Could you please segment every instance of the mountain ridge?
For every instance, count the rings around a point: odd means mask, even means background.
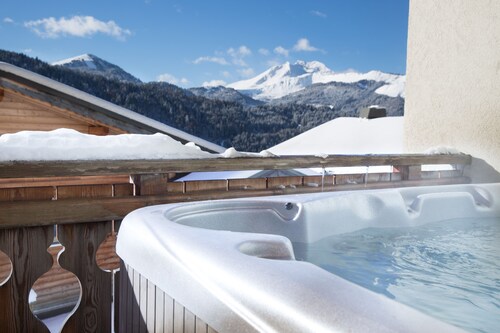
[[[391,74],[373,70],[366,73],[350,72],[335,72],[331,70],[325,65],[318,61],[307,62],[299,60],[294,63],[287,62],[272,67],[252,78],[231,83],[226,86],[229,88],[235,89],[255,99],[266,101],[277,99],[304,89],[314,84],[321,83],[337,82],[348,83],[354,83],[365,80],[369,80],[383,83],[375,93],[392,97],[404,97],[405,75]]]

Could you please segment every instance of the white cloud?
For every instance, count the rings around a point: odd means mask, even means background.
[[[229,65],[229,64],[225,58],[221,57],[217,57],[203,56],[204,57],[200,57],[193,61],[194,64],[199,64],[205,62],[209,62],[216,63],[222,65]]]
[[[167,82],[176,85],[187,85],[189,82],[190,81],[185,78],[178,78],[168,73],[166,73],[158,75],[157,80],[157,81],[162,82]]]
[[[316,10],[313,10],[309,12],[311,13],[309,14],[323,18],[326,18],[327,16],[326,14],[320,11]]]
[[[14,23],[14,20],[13,19],[9,17],[5,17],[3,20],[4,23]]]
[[[32,52],[32,49],[29,48],[27,49],[22,50],[23,53],[28,54]]]
[[[232,77],[231,76],[230,72],[226,71],[224,71],[221,73],[223,77],[228,78]]]
[[[69,35],[79,37],[85,37],[100,33],[114,37],[120,40],[124,40],[127,36],[131,35],[131,31],[120,27],[112,20],[105,22],[97,19],[91,16],[74,16],[68,19],[62,17],[58,19],[51,17],[38,20],[25,22],[24,26],[30,29],[42,38],[56,38]]]
[[[251,68],[246,68],[238,70],[237,71],[241,76],[246,77],[251,77],[255,75],[255,73],[253,69]]]
[[[289,53],[289,50],[286,49],[281,46],[277,46],[274,50],[275,53],[281,55],[286,56],[284,57],[288,57]]]
[[[247,67],[248,66],[246,62],[242,59],[244,58],[251,55],[253,53],[252,52],[247,46],[243,45],[236,49],[232,48],[227,49],[227,53],[232,59],[232,63],[237,66],[243,67]]]
[[[209,87],[224,86],[228,84],[225,81],[221,80],[212,80],[210,81],[206,81],[202,83],[202,86],[205,87]]]
[[[269,50],[264,48],[260,48],[258,51],[261,55],[265,55],[265,56],[269,55]]]
[[[296,51],[308,51],[306,52],[320,51],[318,48],[311,46],[309,40],[305,38],[300,38],[294,46],[293,49]]]
[[[244,57],[248,56],[252,54],[252,52],[247,46],[243,45],[238,48],[239,49],[229,48],[227,51],[228,54],[233,57]]]
[[[233,64],[239,66],[243,67],[247,67],[248,65],[243,59],[239,58],[233,58],[232,61]]]

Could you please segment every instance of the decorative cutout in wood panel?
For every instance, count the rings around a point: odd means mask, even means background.
[[[101,243],[96,253],[96,260],[98,267],[104,271],[109,272],[114,270],[118,270],[120,266],[120,259],[115,252],[116,246],[117,233],[113,231],[107,235],[105,240]]]
[[[37,318],[33,314],[30,309],[28,301],[30,290],[36,280],[46,272],[50,270],[52,263],[52,259],[50,255],[46,250],[51,245],[54,234],[52,225],[43,227],[37,227],[6,229],[0,229],[0,250],[7,254],[12,262],[12,271],[11,276],[0,288],[0,332],[4,333],[31,332],[37,333],[48,332],[46,326]]]
[[[69,318],[62,331],[63,333],[84,332],[110,332],[112,320],[111,311],[113,289],[112,284],[113,274],[103,271],[97,266],[96,259],[96,253],[98,248],[112,229],[112,225],[110,221],[88,223],[58,225],[58,238],[63,246],[65,246],[65,251],[59,256],[59,262],[62,267],[74,273],[80,281],[82,289],[81,299],[77,309]]]
[[[51,269],[36,280],[29,294],[29,302],[30,308],[34,315],[43,322],[48,327],[51,332],[60,332],[64,324],[76,309],[79,303],[81,296],[81,285],[76,275],[60,267],[58,260],[58,255],[65,249],[59,244],[52,244],[47,251],[52,255],[53,261],[53,265]]]
[[[4,285],[8,280],[10,277],[12,273],[12,263],[10,259],[4,252],[0,251],[0,286]]]

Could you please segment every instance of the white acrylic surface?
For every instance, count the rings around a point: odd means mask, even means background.
[[[289,196],[216,201],[148,207],[133,212],[124,219],[118,239],[117,252],[123,260],[217,330],[223,332],[323,332],[342,331],[365,332],[453,332],[460,330],[331,274],[309,263],[296,261],[290,241],[312,242],[329,235],[355,231],[367,227],[412,226],[459,217],[500,217],[500,184],[461,185]]]

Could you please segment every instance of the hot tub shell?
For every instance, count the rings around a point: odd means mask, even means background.
[[[127,332],[129,326],[145,327],[149,331],[168,332],[172,331],[267,332],[461,332],[461,330],[343,279],[309,263],[295,260],[291,242],[314,242],[326,236],[354,231],[369,227],[415,226],[455,218],[500,217],[500,184],[483,184],[479,185],[460,185],[314,194],[162,205],[139,209],[129,214],[121,224],[116,250],[122,261],[122,278],[120,284],[120,331]]]

